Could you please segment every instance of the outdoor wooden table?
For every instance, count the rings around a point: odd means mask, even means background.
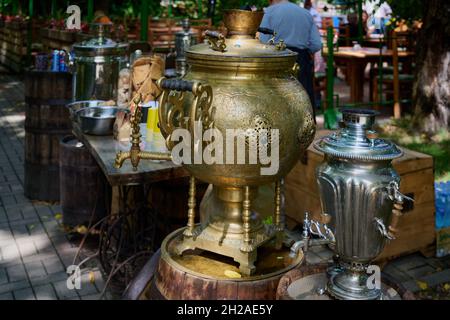
[[[117,152],[122,151],[130,151],[131,142],[121,142],[117,141],[111,136],[98,136],[83,134],[78,126],[74,125],[73,132],[76,137],[83,143],[95,159],[102,170],[111,186],[128,185],[137,185],[147,183],[152,183],[176,178],[187,177],[188,173],[184,168],[169,161],[159,161],[141,160],[138,167],[137,171],[133,170],[129,159],[125,161],[120,169],[114,168],[114,163]],[[152,143],[146,141],[146,125],[141,123],[141,130],[142,138],[141,149],[148,151],[157,151]]]
[[[135,172],[128,158],[118,170],[114,165],[117,152],[130,150],[131,142],[118,142],[111,136],[98,136],[83,134],[77,124],[73,123],[73,133],[85,146],[97,162],[112,188],[111,205],[107,219],[103,221],[101,226],[98,255],[103,269],[119,283],[125,286],[142,267],[143,257],[149,257],[159,248],[161,239],[174,227],[171,221],[178,211],[168,213],[159,211],[155,206],[156,202],[160,201],[159,197],[153,198],[153,191],[163,182],[174,179],[187,177],[188,173],[184,168],[169,161],[159,161],[141,160]],[[146,124],[141,124],[142,141],[141,148],[147,151],[161,152],[154,144],[146,141]],[[176,194],[177,190],[171,190]]]
[[[338,51],[333,52],[335,62],[345,64],[347,65],[350,84],[350,102],[362,102],[364,94],[364,71],[368,63],[375,63],[379,61],[380,52],[379,48],[361,47],[361,49],[356,50],[351,47],[339,47]],[[398,54],[399,59],[409,60],[414,56],[414,52],[403,51],[399,51]],[[392,59],[393,54],[392,50],[384,50],[381,54],[383,62]],[[323,56],[328,56],[327,48],[323,48]]]
[[[381,44],[381,46],[386,45],[387,41],[388,40],[384,37],[379,38],[373,37],[364,37],[363,41],[362,43],[364,47],[368,47],[379,48]]]

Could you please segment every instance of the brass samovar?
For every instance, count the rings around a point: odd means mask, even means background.
[[[255,271],[257,248],[273,240],[276,246],[280,246],[283,236],[283,218],[281,212],[281,181],[298,160],[300,155],[308,146],[314,137],[315,127],[311,105],[305,91],[296,78],[296,53],[286,49],[284,43],[271,40],[267,45],[254,38],[264,12],[231,10],[224,13],[224,22],[228,32],[227,37],[217,32],[204,32],[208,43],[191,46],[186,52],[187,72],[182,80],[160,79],[157,83],[162,91],[159,101],[159,125],[173,160],[173,152],[177,146],[174,135],[177,129],[186,129],[194,138],[189,148],[193,161],[184,161],[183,165],[191,175],[188,208],[188,222],[177,248],[178,255],[190,249],[201,249],[233,258],[240,266],[241,273],[248,276]],[[226,138],[228,129],[237,133],[231,146],[223,140],[223,153],[216,151],[215,156],[223,155],[224,162],[194,161],[198,151],[212,146],[212,141],[195,139],[196,135],[204,134],[209,129],[215,129]],[[271,224],[263,223],[256,209],[259,187],[275,183],[274,210]],[[248,160],[251,146],[255,139],[258,151],[265,144],[267,152],[278,155],[277,164],[260,161],[239,163],[240,151],[237,147],[240,138],[243,143]],[[200,224],[195,225],[195,178],[210,184],[200,206]],[[136,156],[163,159],[161,155],[135,152]],[[128,154],[119,153],[115,163],[120,166]],[[256,140],[264,135],[266,140]]]

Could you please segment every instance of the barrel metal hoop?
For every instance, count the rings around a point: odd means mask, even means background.
[[[39,128],[28,126],[26,124],[25,129],[26,133],[46,134],[49,135],[55,135],[70,134],[71,132],[71,128],[59,128],[55,129],[43,128]]]
[[[25,103],[29,105],[34,105],[38,106],[43,105],[55,106],[59,105],[62,107],[66,107],[64,106],[72,101],[69,99],[43,99],[35,97],[25,97]]]

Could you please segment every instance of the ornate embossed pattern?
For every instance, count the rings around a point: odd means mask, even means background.
[[[162,133],[166,140],[166,145],[169,150],[173,149],[174,143],[171,138],[173,131],[178,128],[189,129],[192,135],[194,134],[194,129],[195,121],[201,121],[204,127],[211,128],[214,126],[214,110],[211,106],[213,99],[211,86],[196,83],[194,86],[193,93],[193,100],[189,109],[184,106],[188,103],[185,92],[181,92],[165,89],[159,99],[159,125]]]

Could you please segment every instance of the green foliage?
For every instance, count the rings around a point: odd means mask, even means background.
[[[388,4],[391,6],[394,16],[400,19],[404,19],[408,21],[417,20],[423,18],[423,6],[427,2],[423,0],[387,0]]]
[[[261,9],[268,6],[270,1],[266,0],[218,0],[217,3],[217,7],[216,11],[221,13],[221,10],[232,9],[238,9],[242,7],[247,5],[251,6],[255,6],[259,9]]]
[[[271,216],[266,217],[263,221],[263,224],[268,225],[273,225],[273,217]]]
[[[404,19],[408,21],[420,19],[423,17],[423,6],[426,5],[426,0],[379,0],[379,3],[386,2],[391,6],[393,12],[393,16],[399,19]],[[345,6],[349,8],[353,7],[356,11],[358,1],[354,0],[328,0],[327,3],[338,5]]]
[[[142,0],[125,0],[121,1],[110,1],[110,9],[109,13],[111,17],[117,17],[138,18],[141,11],[141,6]],[[150,0],[152,1],[148,1],[149,5],[149,16],[159,16],[161,12],[160,2],[155,0]]]
[[[175,17],[188,17],[194,19],[203,18],[201,17],[206,17],[208,8],[208,0],[173,0],[172,12]]]
[[[418,132],[412,125],[412,121],[410,116],[405,116],[399,119],[394,119],[381,127],[382,137],[389,139],[399,145],[415,151],[431,155],[434,160],[435,177],[436,181],[446,181],[450,180],[450,132],[444,129],[441,131],[431,136]]]

